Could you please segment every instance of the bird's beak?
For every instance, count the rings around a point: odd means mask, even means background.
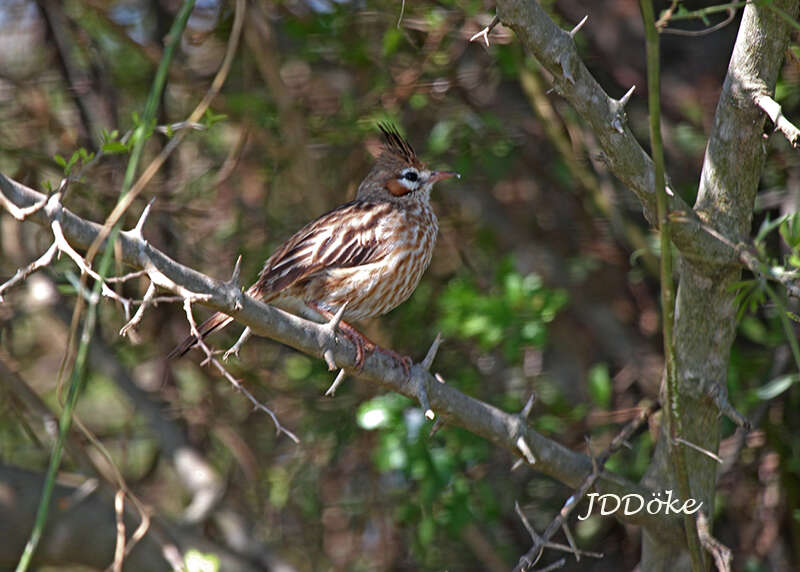
[[[452,171],[433,171],[427,181],[431,183],[451,178],[453,177],[460,178],[460,174],[456,172]]]

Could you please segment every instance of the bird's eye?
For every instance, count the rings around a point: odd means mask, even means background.
[[[401,176],[407,180],[412,182],[417,181],[419,176],[417,172],[413,171],[407,171]]]

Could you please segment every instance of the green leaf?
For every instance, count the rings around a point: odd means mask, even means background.
[[[794,251],[800,244],[800,213],[795,213],[792,215],[787,215],[787,217],[780,226],[779,231],[781,236],[789,247]]]
[[[776,378],[756,390],[756,395],[763,400],[769,400],[783,393],[787,390],[796,382],[800,379],[800,374],[790,374]]]
[[[390,27],[385,33],[383,37],[383,44],[382,48],[384,57],[390,56],[396,52],[400,46],[403,40],[403,33],[395,27]]]
[[[110,155],[124,153],[128,151],[128,147],[124,144],[118,141],[112,141],[107,142],[102,145],[102,149],[104,153]]]
[[[767,235],[782,224],[790,215],[786,214],[779,217],[773,221],[770,222],[769,215],[767,215],[760,228],[754,240],[754,243],[758,244],[764,241]]]
[[[588,387],[590,395],[595,403],[599,406],[608,409],[611,403],[612,385],[607,364],[601,363],[592,367],[588,375]]]

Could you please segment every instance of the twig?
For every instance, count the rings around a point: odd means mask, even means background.
[[[708,15],[722,12],[726,12],[731,9],[737,9],[743,7],[753,0],[737,1],[715,5],[696,10],[683,12],[675,14],[674,11],[677,6],[678,2],[674,0],[670,7],[655,24],[656,28],[660,29],[664,27],[671,21],[695,19],[705,20]]]
[[[336,329],[341,321],[348,303],[346,301],[337,311],[327,323],[323,324],[323,331],[328,335],[324,336],[328,339],[335,337]],[[333,347],[325,347],[322,352],[324,361],[328,367],[329,371],[333,371],[337,369],[337,366],[333,356]]]
[[[148,306],[152,305],[156,292],[156,288],[154,284],[150,282],[141,304],[132,318],[120,329],[119,334],[121,336],[125,336],[136,326],[140,323],[145,311]]]
[[[3,302],[3,293],[10,289],[19,282],[25,279],[34,272],[50,264],[58,251],[57,243],[53,242],[44,254],[24,268],[18,269],[12,277],[0,286],[0,302]]]
[[[5,197],[1,192],[0,195],[0,205],[8,211],[13,217],[19,221],[24,221],[29,216],[44,208],[48,201],[48,197],[44,197],[39,201],[27,207],[21,208],[16,205]]]
[[[704,549],[711,554],[714,559],[718,572],[730,572],[731,568],[732,556],[732,551],[716,539],[710,534],[708,520],[704,513],[701,510],[698,514],[696,523],[698,536]]]
[[[560,569],[566,565],[566,558],[562,558],[539,570],[536,572],[551,572],[554,570]]]
[[[717,31],[727,26],[735,19],[736,13],[736,9],[732,7],[728,7],[727,10],[728,14],[726,18],[717,24],[701,30],[687,30],[665,27],[659,28],[659,33],[691,37],[700,37],[708,35]]]
[[[237,340],[234,345],[224,352],[223,356],[223,360],[227,361],[232,354],[238,357],[240,351],[244,344],[249,338],[251,335],[251,331],[249,327],[246,327],[240,336]]]
[[[538,558],[538,554],[558,529],[564,525],[569,515],[601,475],[608,459],[626,443],[631,436],[644,424],[656,408],[655,404],[647,404],[640,412],[638,416],[625,426],[615,437],[603,452],[597,457],[592,456],[592,470],[584,479],[576,491],[566,501],[556,517],[552,520],[543,534],[539,536],[532,535],[534,543],[527,553],[521,557],[515,568],[515,572],[527,571]],[[529,524],[525,526],[530,530]]]
[[[490,45],[488,34],[500,23],[499,17],[495,15],[488,26],[485,27],[477,33],[470,37],[469,41],[472,42],[482,38],[485,42],[487,49]]]
[[[122,572],[123,561],[125,553],[126,529],[123,516],[124,514],[124,503],[125,493],[120,488],[115,495],[115,503],[114,501],[117,532],[117,537],[113,565],[113,572]]]
[[[338,387],[346,377],[345,371],[342,367],[339,371],[336,377],[330,387],[326,391],[324,395],[327,397],[333,397]]]
[[[271,418],[278,434],[283,433],[296,443],[299,444],[299,439],[294,433],[287,429],[282,425],[273,411],[265,405],[260,402],[214,357],[214,353],[208,347],[198,329],[192,313],[191,307],[192,301],[190,297],[184,298],[184,310],[190,326],[190,332],[195,336],[197,346],[202,350],[206,357],[203,364],[209,363],[214,366],[221,375],[238,391],[247,397],[253,405],[255,409],[260,410],[268,414]]]
[[[797,148],[800,141],[800,130],[784,116],[780,105],[769,94],[761,93],[754,97],[755,104],[766,113],[774,125],[776,130],[780,131],[794,148]]]
[[[712,452],[699,446],[684,439],[680,437],[675,438],[676,443],[682,444],[705,455],[721,464],[724,462],[719,456]]]

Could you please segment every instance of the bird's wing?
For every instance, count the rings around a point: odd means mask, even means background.
[[[387,243],[381,238],[386,229],[383,223],[392,210],[391,204],[360,201],[354,201],[340,206],[306,225],[290,238],[267,260],[257,282],[251,288],[249,293],[261,297],[272,296],[315,273],[325,269],[351,267],[373,263],[384,257],[387,252]]]

